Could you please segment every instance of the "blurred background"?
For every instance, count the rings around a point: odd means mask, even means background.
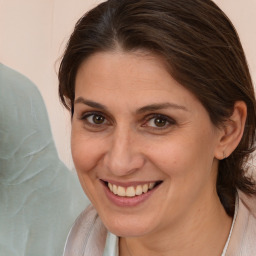
[[[23,74],[36,84],[42,95],[46,105],[56,146],[61,160],[66,164],[69,169],[74,169],[70,151],[70,117],[68,112],[61,105],[58,98],[58,89],[57,72],[60,59],[68,39],[77,20],[88,10],[92,8],[103,0],[14,0],[0,0],[0,62],[14,69]],[[247,58],[252,77],[255,85],[256,79],[256,0],[214,0],[228,16],[236,27],[243,45]]]

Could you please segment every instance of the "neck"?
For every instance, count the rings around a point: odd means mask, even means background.
[[[151,256],[156,255],[167,256],[212,256],[221,255],[223,249],[228,237],[232,222],[232,218],[227,215],[217,196],[213,196],[215,197],[210,199],[212,203],[210,206],[202,205],[193,209],[174,224],[165,227],[155,231],[142,237],[120,238],[120,256],[139,256],[144,255]]]

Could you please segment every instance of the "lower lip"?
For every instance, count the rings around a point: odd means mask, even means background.
[[[121,197],[112,193],[105,184],[104,186],[103,184],[106,195],[111,202],[118,206],[123,207],[133,207],[143,203],[144,202],[150,197],[152,196],[152,195],[160,185],[153,189],[148,191],[147,193],[144,193],[140,195],[132,197]]]

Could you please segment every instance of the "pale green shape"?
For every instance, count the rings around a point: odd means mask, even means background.
[[[79,214],[89,203],[81,188],[76,175],[70,172],[64,164],[59,159],[52,136],[45,106],[41,96],[35,85],[22,75],[0,63],[0,256],[58,256],[62,254],[66,238],[73,222]]]

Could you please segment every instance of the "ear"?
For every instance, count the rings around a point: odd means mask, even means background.
[[[220,129],[220,135],[219,139],[218,144],[215,151],[215,157],[220,160],[227,158],[236,148],[238,145],[243,135],[246,120],[247,114],[247,107],[244,101],[237,101],[234,106],[234,109],[232,114],[230,117],[223,125]]]

